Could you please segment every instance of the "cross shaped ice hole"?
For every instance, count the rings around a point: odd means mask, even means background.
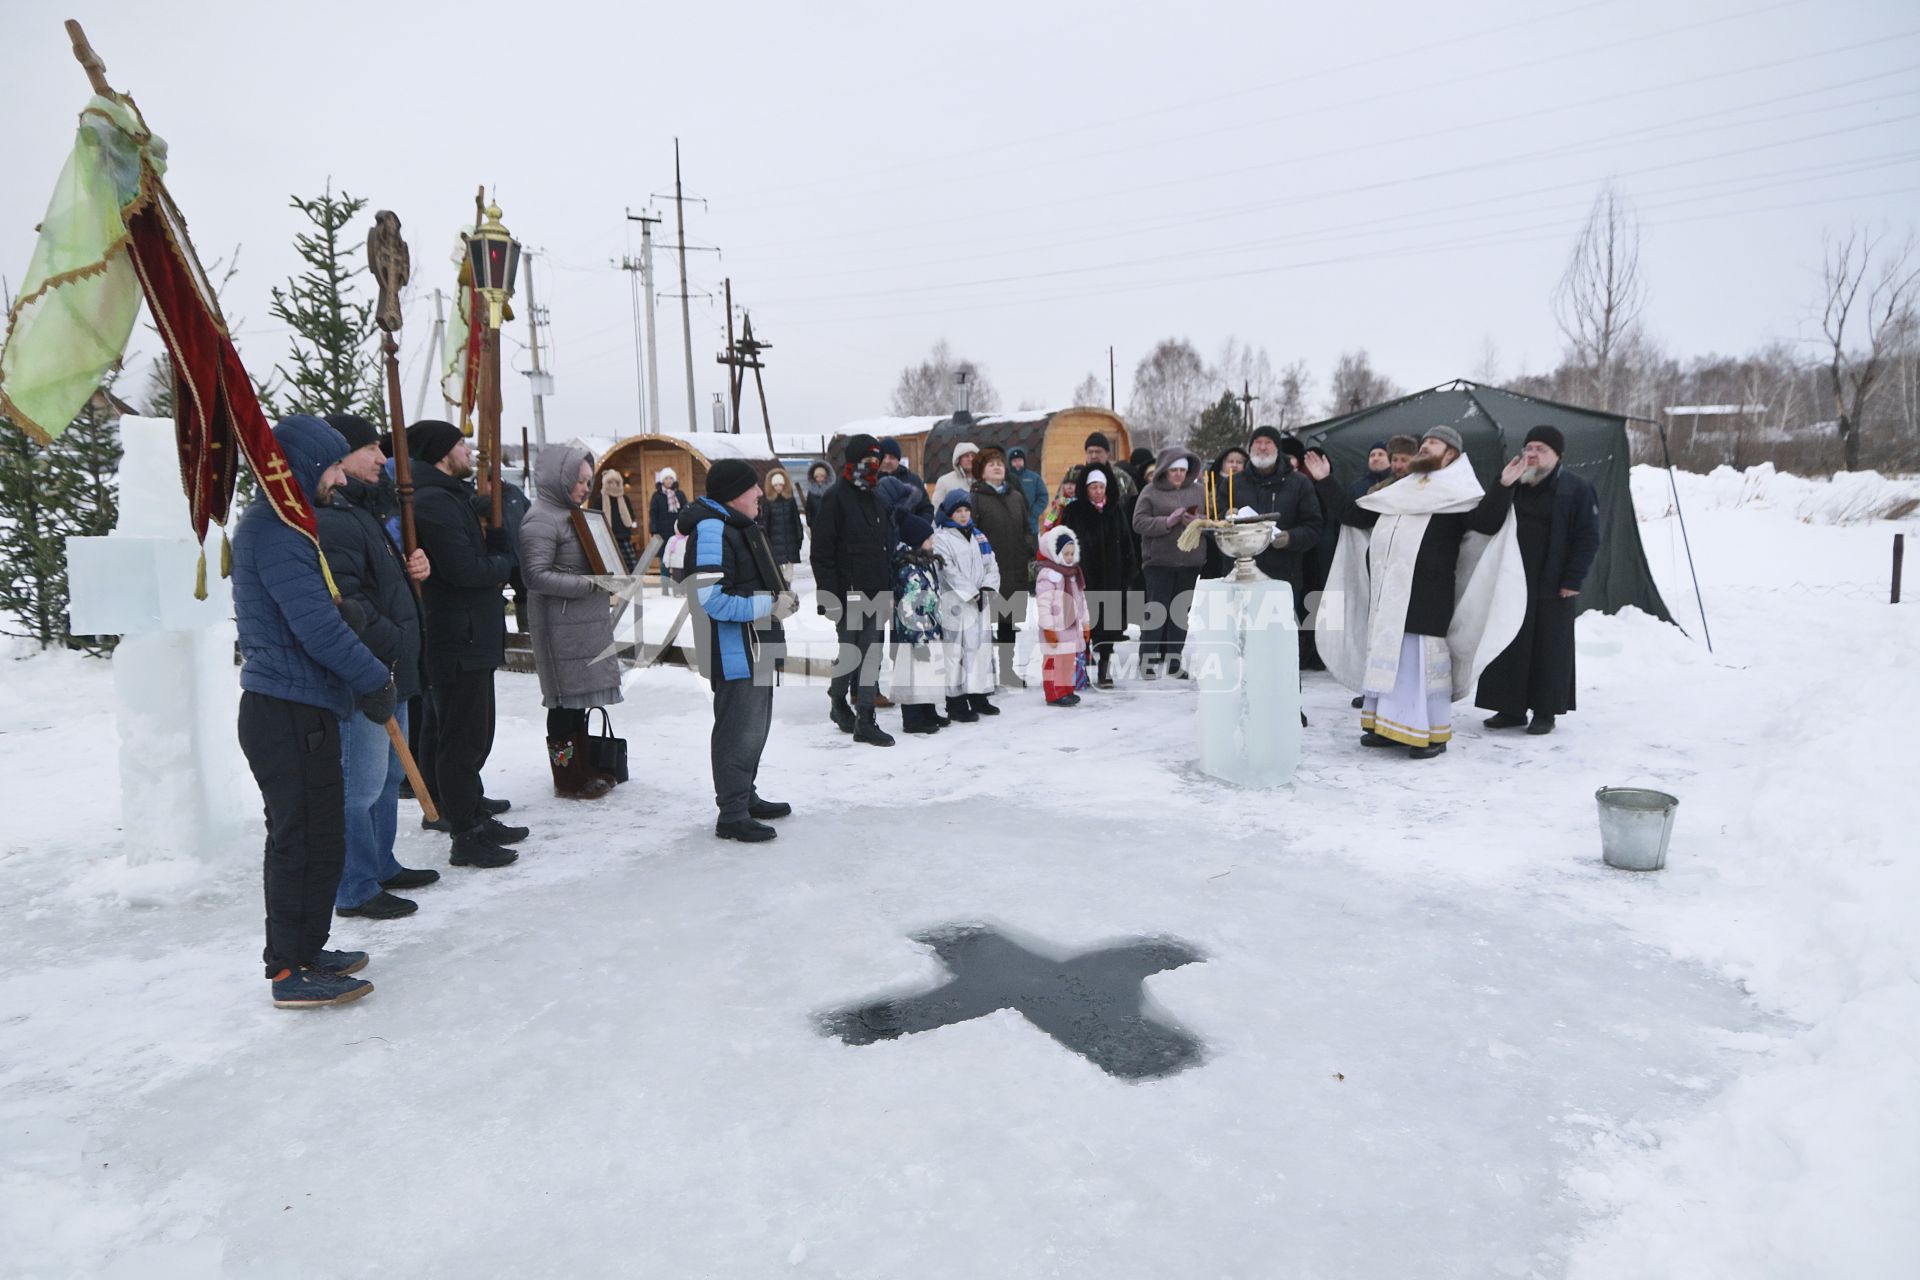
[[[1202,961],[1205,957],[1183,942],[1168,938],[1149,938],[1066,956],[1042,954],[985,925],[960,925],[914,935],[914,940],[931,948],[953,976],[943,985],[925,992],[891,997],[827,1012],[819,1017],[822,1032],[858,1046],[969,1020],[1011,1008],[1061,1044],[1115,1076],[1140,1080],[1170,1076],[1201,1061],[1202,1044],[1172,1021],[1150,1011],[1143,983],[1151,974]]]

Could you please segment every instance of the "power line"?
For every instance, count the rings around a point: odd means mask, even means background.
[[[1099,264],[880,290],[774,299],[776,303],[788,305],[826,301],[855,300],[942,291],[1131,268],[1160,261],[1177,260],[1177,255],[1170,257],[1128,258]],[[1563,149],[1551,148],[1541,152],[1523,153],[1500,159],[1484,161],[1304,195],[1293,193],[1285,202],[1294,205],[1341,195],[1374,193],[1404,185],[1501,167],[1558,153]],[[1917,112],[1716,153],[1628,171],[1644,173],[1747,154],[1897,124],[1920,118]]]

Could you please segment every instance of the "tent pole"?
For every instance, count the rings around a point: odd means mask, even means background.
[[[1662,445],[1677,517],[1679,522],[1696,597],[1697,607],[1700,613],[1704,636],[1710,655],[1713,651],[1709,626],[1704,611],[1704,603],[1697,575],[1677,488],[1665,424],[1656,422]]]

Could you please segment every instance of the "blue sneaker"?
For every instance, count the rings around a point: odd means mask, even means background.
[[[356,973],[366,967],[369,961],[368,953],[361,951],[322,950],[317,955],[312,968],[328,976],[344,976]]]
[[[373,986],[370,982],[338,974],[328,974],[312,966],[282,971],[272,979],[274,1007],[287,1009],[314,1008],[348,1003],[372,992]]]

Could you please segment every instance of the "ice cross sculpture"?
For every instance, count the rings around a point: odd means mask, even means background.
[[[984,925],[961,925],[914,935],[914,940],[931,948],[953,976],[936,989],[831,1011],[818,1017],[822,1032],[857,1046],[978,1018],[1003,1009],[1013,1009],[1049,1036],[1110,1074],[1134,1080],[1170,1076],[1202,1061],[1202,1043],[1177,1025],[1150,1012],[1143,982],[1151,974],[1205,960],[1204,956],[1178,939],[1150,938],[1058,958],[1033,950]]]
[[[75,635],[121,635],[112,659],[123,831],[129,863],[172,857],[206,859],[237,835],[241,823],[258,813],[257,799],[237,745],[235,726],[239,697],[230,586],[216,571],[207,573],[207,598],[195,600],[194,585],[201,547],[191,535],[188,504],[182,490],[173,422],[129,415],[120,421],[123,455],[119,471],[119,516],[111,536],[69,538],[67,545],[70,586],[69,629]]]

